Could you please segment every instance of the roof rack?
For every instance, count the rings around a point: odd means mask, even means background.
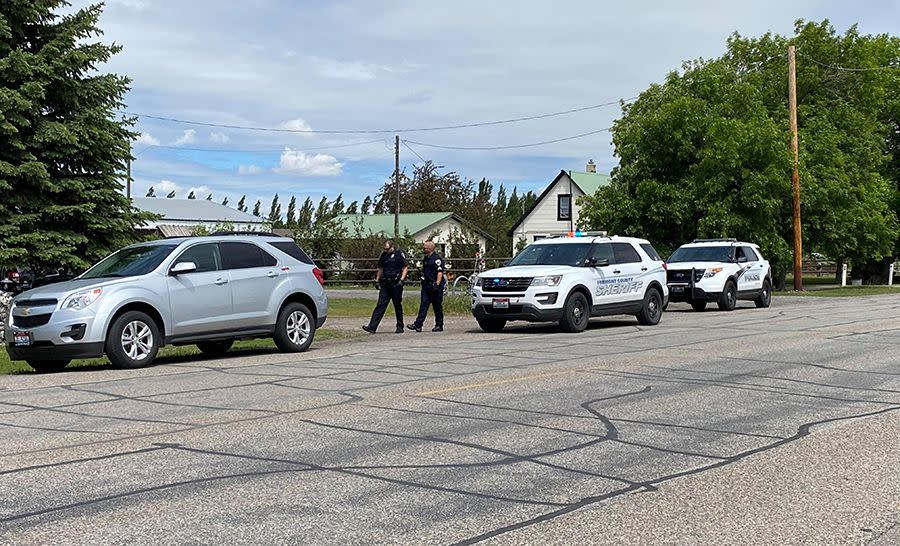
[[[209,234],[209,236],[226,236],[230,235],[245,236],[256,236],[279,237],[283,237],[271,232],[251,231],[218,231]]]
[[[737,238],[711,238],[709,239],[694,239],[691,243],[697,243],[718,242],[737,242]]]

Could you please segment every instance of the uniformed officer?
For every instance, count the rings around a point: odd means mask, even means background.
[[[444,261],[442,256],[435,252],[435,244],[429,240],[422,245],[425,256],[423,262],[423,276],[420,306],[418,316],[413,324],[407,325],[410,329],[421,332],[430,305],[434,307],[435,319],[435,325],[432,332],[443,332],[443,293],[446,280],[444,274]]]
[[[392,301],[396,315],[396,328],[395,333],[404,333],[403,320],[402,297],[404,283],[408,273],[408,267],[405,254],[395,247],[394,241],[388,239],[384,244],[383,251],[379,259],[376,280],[379,287],[379,298],[368,325],[361,327],[367,332],[374,334],[385,313],[388,303]]]

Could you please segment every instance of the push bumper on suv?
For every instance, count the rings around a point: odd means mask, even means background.
[[[482,304],[476,304],[473,308],[473,314],[476,319],[490,318],[494,319],[517,320],[536,322],[552,322],[559,321],[563,315],[563,308],[540,308],[531,304],[510,304],[508,308],[502,309],[493,308],[491,304]]]
[[[701,287],[697,285],[710,280],[703,277],[705,269],[669,269],[667,272],[667,283],[670,302],[714,301],[718,299],[723,287],[720,287],[716,290],[709,286]]]

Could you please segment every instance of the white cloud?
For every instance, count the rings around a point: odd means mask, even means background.
[[[341,174],[343,165],[335,157],[325,154],[308,154],[299,150],[294,150],[286,147],[280,158],[280,166],[273,171],[284,174],[290,174],[298,176],[337,176]]]
[[[163,180],[154,186],[156,195],[160,197],[164,197],[172,191],[179,192],[181,188],[179,185],[169,180]]]
[[[156,146],[160,145],[160,141],[148,133],[141,133],[135,141],[135,143],[140,144],[151,146]]]
[[[187,144],[192,144],[196,142],[196,131],[193,129],[188,129],[183,131],[183,135],[177,139],[174,143],[175,146],[181,146]]]
[[[301,118],[297,118],[282,122],[279,126],[279,128],[288,130],[293,131],[311,131],[312,127],[304,120]],[[297,135],[306,136],[312,136],[312,133],[305,133],[301,132]]]
[[[210,139],[213,143],[222,144],[228,143],[230,141],[230,137],[226,134],[222,132],[212,132],[210,135]]]
[[[238,174],[243,175],[254,175],[263,172],[262,168],[256,165],[240,165],[238,169]]]

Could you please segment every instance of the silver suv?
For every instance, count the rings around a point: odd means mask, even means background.
[[[106,356],[116,367],[135,368],[151,364],[162,346],[195,344],[208,356],[220,356],[229,350],[235,339],[272,337],[280,351],[303,352],[311,345],[316,329],[325,323],[328,308],[322,273],[293,240],[268,234],[250,235],[245,233],[168,239],[127,246],[104,259],[75,279],[26,291],[13,300],[5,336],[6,346],[12,360],[24,360],[37,371],[58,371],[73,359]]]

